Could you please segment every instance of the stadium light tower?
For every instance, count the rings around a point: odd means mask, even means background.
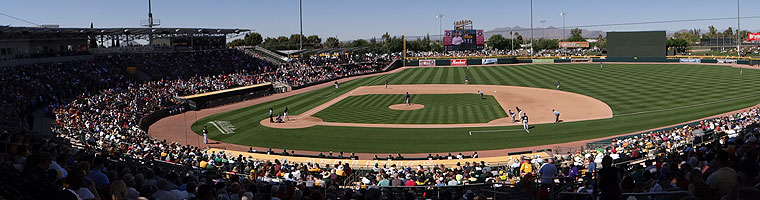
[[[152,5],[151,0],[148,0],[148,19],[146,20],[141,20],[141,25],[144,26],[148,27],[152,29],[153,27],[161,25],[160,24],[160,20],[154,21],[154,19],[152,13]],[[151,30],[148,35],[148,41],[152,46],[152,30]]]
[[[546,28],[544,24],[545,24],[546,20],[540,20],[541,26],[542,32],[541,30],[542,34],[542,39],[545,39],[545,36],[544,32]]]
[[[562,37],[560,38],[564,39],[566,37],[565,32],[565,16],[568,14],[565,12],[561,12],[560,15],[562,16],[563,22],[562,33]]]
[[[737,0],[737,28],[736,32],[737,38],[737,53],[738,57],[741,57],[741,43],[740,36],[741,38],[740,31],[740,4],[739,0]]]
[[[439,31],[440,37],[439,37],[441,42],[443,42],[443,38],[442,25],[442,18],[446,16],[443,14],[439,14],[435,16],[437,17],[436,18],[440,19],[439,20]]]
[[[302,0],[299,0],[299,18],[300,26],[299,43],[299,50],[302,50],[303,48],[303,33],[302,8]]]
[[[533,0],[531,0],[530,3],[530,26],[531,38],[530,45],[531,43],[530,56],[532,57],[534,52],[533,43],[534,38],[533,31]]]

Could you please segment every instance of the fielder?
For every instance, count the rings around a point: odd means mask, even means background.
[[[523,111],[518,107],[517,106],[515,107],[518,114],[517,116],[520,117],[523,115]]]
[[[508,109],[508,112],[511,117],[511,121],[513,124],[516,120],[516,116],[514,112],[510,109],[509,111]]]
[[[273,123],[274,122],[273,113],[273,109],[271,108],[270,107],[269,112],[270,123]]]
[[[389,88],[388,87],[388,80],[385,80],[385,89]]]
[[[603,69],[604,68],[603,63],[604,62],[600,62],[600,68]]]
[[[339,88],[338,83],[339,82],[335,81],[334,85],[337,90]]]
[[[478,93],[480,96],[481,101],[484,97],[484,93],[483,92],[478,90]]]
[[[468,85],[468,76],[465,76],[465,84]]]
[[[202,131],[203,133],[204,140],[204,144],[208,144],[208,131],[206,126],[204,124],[204,127]]]
[[[555,116],[555,123],[559,123],[560,122],[559,117],[560,117],[560,113],[557,111],[553,109],[554,110],[552,110]]]
[[[524,130],[528,133],[530,133],[529,128],[528,121],[528,117],[526,113],[523,113],[522,117],[520,118],[522,118],[522,122],[524,127]]]
[[[287,106],[284,111],[284,117],[286,121],[289,121],[289,116],[288,114],[289,110]]]
[[[556,87],[556,88],[558,91],[561,90],[561,85],[560,81],[558,81]]]
[[[410,95],[407,91],[406,93],[406,105],[409,106],[410,104]]]

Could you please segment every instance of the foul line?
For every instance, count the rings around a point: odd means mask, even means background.
[[[746,96],[738,97],[720,100],[716,101],[708,102],[697,104],[683,106],[677,107],[669,108],[654,110],[644,111],[638,112],[628,113],[613,115],[613,117],[624,116],[642,114],[665,111],[680,109],[685,108],[694,107],[712,104],[725,102],[730,101],[752,97],[756,97],[759,95],[748,95]]]
[[[472,135],[472,133],[477,133],[494,132],[503,132],[520,131],[524,131],[524,129],[507,129],[505,130],[491,130],[475,131],[468,131],[469,135]]]
[[[210,123],[216,127],[222,134],[226,135],[227,133],[221,128],[213,121],[209,121],[208,123]]]

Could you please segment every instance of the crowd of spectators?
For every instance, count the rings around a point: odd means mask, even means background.
[[[346,54],[335,56],[312,56],[301,58],[280,66],[276,68],[273,75],[280,81],[286,83],[295,87],[332,80],[338,78],[362,74],[377,72],[387,65],[393,60],[388,56],[383,56],[372,54],[353,54],[347,55]]]
[[[379,199],[382,194],[378,188],[386,186],[453,186],[487,184],[513,185],[529,196],[539,197],[556,184],[572,184],[571,191],[613,198],[625,192],[685,191],[699,199],[750,199],[760,193],[757,137],[760,133],[756,127],[760,119],[760,112],[758,108],[677,128],[617,139],[605,146],[548,157],[525,157],[500,164],[480,162],[465,162],[450,166],[416,166],[376,165],[370,169],[357,170],[345,163],[331,164],[295,163],[284,160],[259,160],[223,152],[213,152],[197,147],[153,139],[136,125],[141,117],[156,110],[177,107],[180,103],[173,96],[194,94],[269,81],[282,81],[297,86],[357,74],[374,72],[389,62],[388,58],[369,55],[345,55],[334,57],[309,57],[278,67],[246,63],[248,58],[236,57],[237,53],[204,52],[198,54],[176,55],[182,57],[207,55],[236,61],[208,61],[213,66],[242,62],[236,70],[204,66],[185,74],[175,68],[190,67],[177,64],[169,69],[152,66],[164,62],[180,62],[181,59],[160,58],[158,62],[144,57],[160,57],[172,55],[154,55],[98,57],[92,61],[43,64],[0,69],[4,102],[15,106],[3,106],[2,110],[17,118],[42,105],[51,105],[56,121],[52,128],[56,135],[52,138],[32,136],[13,130],[6,130],[0,134],[0,169],[11,174],[0,177],[4,182],[18,178],[24,180],[16,183],[33,190],[26,193],[36,198],[53,199],[135,199],[142,197],[153,199],[276,199]],[[135,59],[152,67],[144,68],[162,79],[142,82],[133,80],[123,69],[123,59]],[[474,191],[455,191],[448,195],[469,199],[481,198],[484,194]],[[705,133],[718,136],[716,140],[694,142]],[[448,159],[464,159],[461,154],[456,156],[448,155]],[[647,161],[641,163],[626,162],[639,159]],[[613,161],[627,161],[613,166]]]

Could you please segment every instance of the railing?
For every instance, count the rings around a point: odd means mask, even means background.
[[[632,197],[638,200],[655,200],[678,199],[683,199],[681,198],[692,196],[688,191],[675,191],[671,192],[667,192],[645,193],[625,193],[621,194],[620,199],[624,199],[626,200]]]

